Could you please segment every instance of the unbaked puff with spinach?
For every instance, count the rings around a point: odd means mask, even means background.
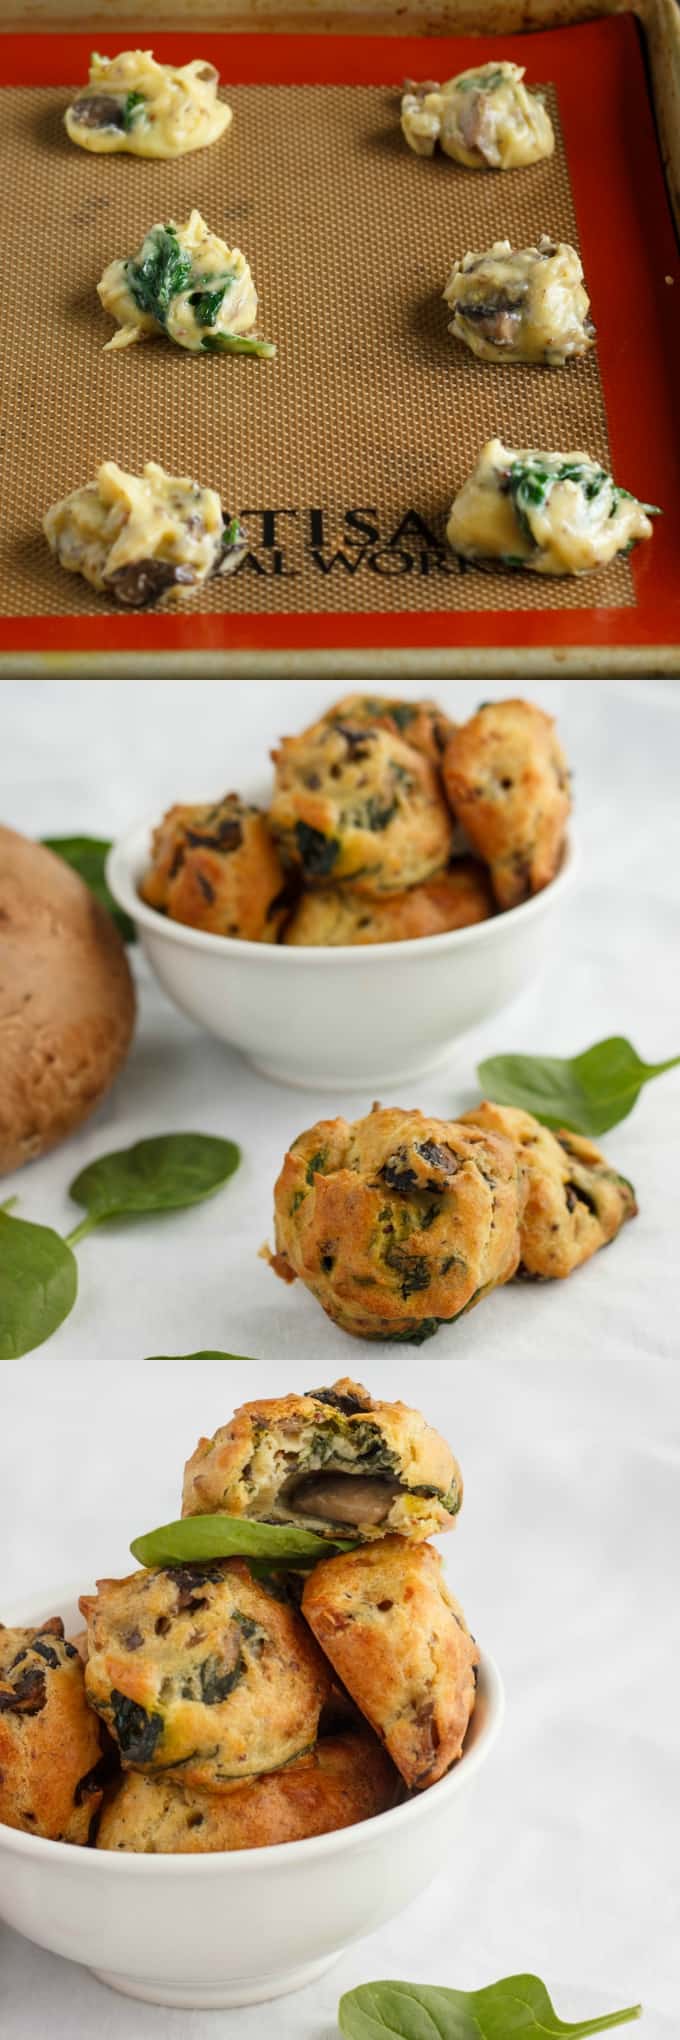
[[[422,1342],[515,1273],[519,1260],[519,1228],[522,1188],[515,1148],[503,1135],[394,1108],[375,1107],[369,1116],[351,1124],[342,1119],[318,1123],[292,1143],[275,1187],[275,1272],[289,1281],[298,1277],[339,1327],[358,1337]]]
[[[83,1665],[77,1648],[65,1638],[62,1620],[54,1616],[39,1628],[13,1629],[0,1625],[0,1823],[50,1839],[85,1845],[102,1798],[103,1737],[100,1723],[87,1705]]]
[[[264,813],[232,793],[210,806],[176,805],[169,809],[154,832],[150,865],[140,887],[141,899],[174,920],[209,932],[254,941],[275,942],[294,899],[294,888],[284,870]]]
[[[330,1387],[244,1404],[212,1438],[202,1438],[184,1469],[183,1515],[222,1514],[271,1523],[291,1523],[332,1539],[355,1531],[367,1542],[398,1530],[404,1537],[421,1540],[452,1528],[462,1501],[461,1471],[446,1441],[425,1420],[420,1412],[400,1402],[376,1401],[361,1384],[344,1377]]]
[[[372,896],[401,890],[425,880],[446,866],[453,847],[453,828],[437,772],[426,756],[388,729],[360,722],[321,720],[299,736],[284,739],[274,753],[276,781],[269,819],[283,858],[309,886],[348,883]]]
[[[122,1580],[100,1580],[96,1596],[83,1596],[80,1605],[88,1623],[87,1698],[101,1716],[119,1747],[123,1768],[156,1772],[168,1769],[189,1786],[212,1788],[283,1766],[315,1743],[321,1710],[330,1690],[330,1675],[321,1654],[295,1609],[253,1576],[245,1560],[235,1559],[203,1565],[142,1569]]]

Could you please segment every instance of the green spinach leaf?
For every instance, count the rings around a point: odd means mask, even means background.
[[[360,1987],[341,1997],[338,2014],[340,2030],[350,2040],[511,2040],[522,2040],[522,2036],[533,2036],[533,2040],[560,2040],[563,2035],[578,2040],[641,2017],[640,2005],[572,2024],[558,2019],[545,1986],[535,1975],[517,1975],[472,1992],[383,1980]]]
[[[0,1360],[15,1359],[33,1350],[47,1340],[70,1313],[76,1298],[78,1281],[77,1264],[69,1246],[51,1229],[12,1217],[6,1209],[0,1211]]]
[[[82,878],[99,902],[110,913],[125,943],[136,942],[136,933],[133,922],[123,909],[119,908],[109,890],[105,876],[106,861],[111,845],[107,840],[83,836],[43,838],[44,846],[60,857]]]
[[[680,1064],[680,1055],[653,1065],[644,1063],[626,1037],[608,1037],[570,1059],[513,1054],[491,1057],[479,1064],[477,1073],[483,1092],[496,1103],[524,1108],[549,1127],[595,1136],[604,1133],[629,1115],[645,1083]]]
[[[126,283],[139,309],[155,318],[160,327],[164,327],[171,301],[189,282],[192,264],[190,255],[180,247],[175,227],[171,223],[167,227],[155,226],[147,236],[142,247],[139,260],[131,259],[125,265]]]
[[[293,1525],[272,1525],[243,1518],[220,1515],[204,1515],[183,1518],[134,1539],[130,1547],[133,1556],[144,1566],[163,1566],[238,1556],[263,1561],[270,1567],[311,1564],[335,1552],[353,1549],[357,1539],[340,1542],[327,1539]]]
[[[129,91],[126,96],[123,111],[123,127],[125,132],[129,132],[134,125],[140,108],[145,105],[145,96],[137,91]]]
[[[145,1356],[145,1363],[158,1362],[218,1360],[235,1361],[245,1361],[249,1364],[258,1364],[253,1361],[252,1356],[239,1356],[216,1349],[206,1349],[183,1355],[159,1355]]]
[[[89,1214],[68,1237],[71,1245],[107,1219],[181,1209],[193,1205],[214,1194],[238,1168],[240,1151],[233,1141],[199,1133],[174,1133],[151,1138],[99,1158],[83,1170],[70,1186],[70,1196]]]
[[[225,353],[251,355],[259,358],[272,359],[276,354],[276,344],[250,335],[239,335],[226,332],[207,333],[202,340],[202,350],[217,353]]]

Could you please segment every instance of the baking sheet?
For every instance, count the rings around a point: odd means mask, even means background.
[[[676,643],[680,609],[670,573],[680,540],[677,442],[674,435],[671,351],[680,336],[675,242],[655,147],[636,25],[627,17],[503,41],[503,53],[527,64],[530,83],[546,83],[557,134],[555,159],[506,176],[469,173],[441,157],[422,163],[399,136],[397,86],[404,74],[443,76],[499,52],[495,41],[200,36],[200,53],[219,64],[236,119],[225,143],[167,165],[90,156],[68,144],[61,121],[70,86],[87,74],[87,38],[18,39],[2,99],[6,197],[4,473],[0,502],[0,639],[16,647],[345,645]],[[111,457],[136,470],[149,458],[213,484],[248,525],[251,551],[236,577],[213,582],[185,613],[123,616],[50,558],[39,527],[46,505],[93,475],[100,458]],[[443,545],[447,508],[486,438],[497,431],[511,443],[584,448],[666,513],[652,544],[585,581],[555,581],[459,566]],[[112,357],[101,352],[113,329],[96,299],[95,282],[110,258],[135,251],[152,220],[186,217],[193,204],[225,239],[245,247],[261,295],[261,328],[279,344],[276,363],[187,357],[162,340]],[[521,246],[545,231],[580,245],[600,341],[595,353],[561,372],[481,364],[449,339],[441,290],[454,256],[504,235]],[[183,61],[197,49],[186,37],[153,37],[157,55]],[[108,38],[107,51],[135,38]],[[28,62],[37,83],[21,83]]]

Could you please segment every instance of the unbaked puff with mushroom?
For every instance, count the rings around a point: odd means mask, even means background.
[[[553,1133],[526,1111],[485,1102],[465,1116],[465,1122],[507,1137],[514,1143],[526,1185],[520,1229],[520,1274],[535,1279],[564,1278],[614,1238],[626,1221],[636,1215],[637,1207],[633,1186],[612,1168],[591,1141],[568,1131]]]
[[[360,723],[320,721],[297,737],[284,739],[275,752],[276,780],[269,820],[285,861],[303,873],[307,885],[348,882],[369,895],[401,891],[432,876],[446,865],[452,850],[453,830],[437,772],[428,759],[389,730]]]
[[[92,1821],[101,1803],[102,1730],[86,1699],[83,1666],[77,1649],[65,1639],[63,1622],[55,1616],[36,1629],[11,1629],[0,1626],[0,1823],[54,1840],[87,1845]]]
[[[97,1832],[97,1848],[142,1853],[202,1853],[257,1848],[295,1841],[346,1827],[387,1810],[398,1798],[399,1780],[390,1759],[370,1734],[352,1733],[320,1740],[313,1749],[281,1769],[215,1792],[192,1790],[174,1776],[127,1773],[105,1806]]]
[[[421,1790],[437,1782],[460,1756],[476,1697],[476,1670],[480,1653],[466,1626],[462,1610],[448,1589],[438,1553],[428,1544],[412,1545],[395,1535],[379,1543],[318,1563],[305,1585],[302,1605],[306,1621],[363,1714],[383,1741],[408,1788]]]
[[[438,876],[405,892],[374,899],[350,890],[325,888],[303,894],[284,935],[285,942],[294,946],[360,945],[407,940],[437,934],[479,923],[494,914],[495,904],[485,866],[471,858],[460,858]]]
[[[497,902],[503,910],[515,906],[550,883],[559,868],[570,807],[569,768],[551,717],[533,704],[515,699],[484,704],[474,717],[455,731],[445,752],[442,769],[446,794],[476,851],[487,864]]]
[[[507,61],[492,61],[483,66],[465,71],[441,85],[429,81],[421,86],[408,83],[401,102],[401,127],[406,140],[417,155],[431,156],[438,141],[444,153],[468,168],[505,170],[531,164],[554,154],[554,131],[542,94],[523,85],[525,69]]]
[[[481,359],[496,362],[520,362],[557,367],[586,353],[593,345],[596,330],[589,316],[589,298],[584,287],[582,266],[575,248],[542,235],[536,246],[514,251],[509,240],[496,241],[485,253],[470,252],[454,263],[443,294],[453,314],[448,331]]]
[[[513,1275],[519,1262],[520,1177],[514,1146],[504,1137],[457,1123],[428,1118],[419,1112],[375,1107],[370,1115],[350,1125],[343,1119],[320,1123],[298,1137],[287,1154],[275,1188],[276,1251],[271,1264],[284,1279],[301,1279],[334,1322],[357,1337],[421,1342]]]
[[[321,1711],[331,1682],[324,1661],[296,1611],[254,1579],[244,1559],[140,1571],[122,1580],[99,1581],[97,1596],[84,1596],[79,1605],[88,1622],[89,1646],[85,1676],[88,1701],[100,1713],[119,1747],[123,1768],[157,1771],[170,1768],[190,1785],[211,1788],[286,1764],[314,1743]]]
[[[213,65],[199,58],[181,67],[161,65],[154,59],[152,51],[127,50],[112,58],[92,53],[88,83],[66,110],[64,118],[68,138],[92,153],[128,153],[142,157],[161,158],[175,157],[206,146],[218,139],[232,123],[232,109],[217,97],[219,74]]]
[[[260,942],[275,942],[292,901],[292,892],[263,812],[232,794],[210,806],[174,805],[154,831],[150,866],[139,889],[143,900],[172,919],[212,933]]]
[[[344,1377],[331,1387],[244,1404],[212,1438],[202,1438],[184,1470],[183,1515],[218,1514],[296,1525],[333,1539],[350,1529],[369,1541],[396,1530],[406,1537],[422,1540],[452,1528],[463,1497],[461,1470],[444,1439],[427,1423],[420,1412],[400,1402],[375,1401],[362,1385]]]

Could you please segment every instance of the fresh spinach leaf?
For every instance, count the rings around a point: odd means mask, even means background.
[[[213,325],[220,312],[225,294],[235,279],[235,272],[227,272],[220,278],[207,279],[192,275],[192,288],[189,299],[196,321],[200,325],[209,327]]]
[[[249,1364],[256,1364],[250,1356],[239,1356],[216,1349],[206,1349],[183,1355],[159,1355],[145,1356],[145,1362],[199,1361],[210,1360],[245,1361]]]
[[[479,1064],[477,1073],[483,1092],[497,1104],[522,1107],[548,1126],[593,1136],[604,1133],[629,1115],[645,1083],[680,1064],[680,1055],[653,1065],[644,1063],[626,1037],[611,1037],[598,1042],[571,1059],[514,1054],[491,1057]]]
[[[145,238],[139,260],[130,259],[125,266],[126,283],[139,309],[155,318],[160,327],[165,326],[171,300],[188,285],[191,273],[191,256],[179,246],[176,228],[170,223],[167,227],[156,225]]]
[[[15,1359],[33,1350],[47,1340],[70,1313],[76,1298],[78,1281],[77,1264],[69,1246],[52,1229],[12,1217],[7,1210],[0,1210],[0,1359]]]
[[[333,1541],[292,1525],[274,1525],[237,1517],[218,1515],[203,1515],[183,1518],[136,1538],[130,1547],[133,1556],[144,1566],[163,1566],[238,1556],[263,1561],[270,1567],[312,1564],[334,1552],[354,1549],[357,1540]]]
[[[86,836],[69,836],[42,839],[45,846],[64,861],[82,878],[99,902],[110,913],[125,943],[136,942],[136,932],[132,920],[117,904],[110,892],[105,877],[106,860],[111,847],[110,841]]]
[[[386,1980],[358,1987],[341,1998],[338,2012],[339,2028],[348,2040],[510,2040],[522,2040],[522,2036],[533,2036],[533,2040],[560,2040],[563,2035],[578,2040],[641,2017],[640,2004],[584,2021],[564,2023],[556,2014],[545,1986],[535,1975],[517,1975],[472,1992]]]
[[[107,1219],[179,1209],[194,1205],[215,1193],[239,1166],[240,1151],[233,1141],[199,1133],[174,1133],[151,1138],[99,1158],[83,1170],[70,1186],[70,1196],[89,1214],[68,1237],[71,1245]]]

